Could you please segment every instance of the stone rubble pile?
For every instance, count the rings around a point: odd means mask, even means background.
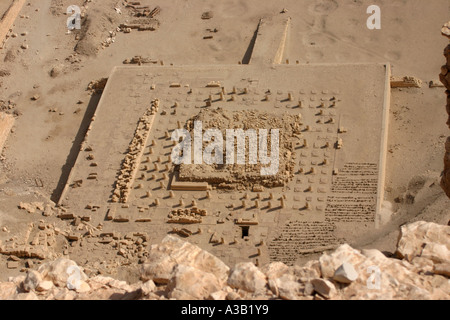
[[[62,258],[42,265],[36,270],[29,269],[26,275],[18,276],[0,284],[0,300],[88,300],[173,299],[186,300],[199,299],[222,300],[278,299],[289,300],[360,299],[399,299],[403,300],[442,299],[450,299],[450,227],[420,221],[402,227],[396,253],[396,258],[389,258],[377,250],[357,250],[346,244],[340,246],[333,252],[325,253],[317,260],[309,261],[306,265],[289,267],[281,262],[274,262],[259,268],[250,262],[238,263],[231,269],[218,258],[194,245],[169,235],[159,244],[150,246],[148,260],[141,267],[141,281],[132,285],[107,277],[97,275],[89,278],[74,261]]]

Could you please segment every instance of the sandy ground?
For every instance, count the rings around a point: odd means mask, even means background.
[[[396,214],[393,221],[384,228],[362,238],[356,233],[352,243],[358,247],[374,247],[391,252],[395,248],[398,226],[408,221],[420,219],[446,223],[450,218],[450,202],[439,188],[438,179],[443,166],[443,146],[447,133],[444,88],[428,88],[427,82],[438,79],[440,67],[444,62],[442,52],[447,43],[439,32],[441,25],[449,19],[450,3],[446,0],[346,1],[319,0],[263,1],[259,0],[193,1],[182,0],[142,2],[154,8],[157,4],[163,9],[157,17],[161,24],[157,31],[118,33],[115,42],[95,55],[90,50],[108,38],[109,33],[128,17],[125,9],[119,14],[113,9],[120,1],[95,1],[88,3],[87,18],[83,27],[87,37],[78,43],[74,33],[67,35],[65,8],[72,4],[83,5],[81,0],[43,0],[25,5],[21,13],[30,19],[18,18],[13,31],[19,36],[9,39],[4,50],[0,51],[0,69],[9,71],[11,75],[0,78],[0,100],[10,100],[16,104],[16,124],[3,152],[0,167],[0,227],[7,226],[9,232],[0,232],[0,240],[8,239],[21,231],[26,223],[39,221],[41,217],[31,215],[17,208],[19,202],[40,199],[57,200],[76,156],[88,124],[100,97],[85,90],[89,81],[107,77],[113,67],[136,55],[161,60],[166,64],[236,64],[243,59],[260,19],[278,15],[283,8],[288,8],[287,14],[293,18],[285,58],[303,63],[338,62],[343,63],[366,62],[390,62],[396,76],[413,75],[425,82],[421,89],[394,89],[392,93],[386,185],[386,200],[390,201]],[[382,29],[371,31],[366,28],[366,7],[377,3],[382,9]],[[20,271],[5,269],[6,256],[0,258],[0,281]],[[210,42],[203,39],[206,28],[219,29]],[[215,16],[209,20],[201,20],[201,13],[212,10]],[[61,72],[53,78],[49,72],[56,67]],[[7,1],[1,1],[0,14],[5,10]],[[74,56],[74,48],[78,45],[79,52],[85,53]],[[126,279],[131,276],[125,272],[117,276]],[[34,95],[40,95],[37,101],[30,100]],[[36,179],[42,182],[42,187],[37,186]],[[28,49],[20,48],[27,43]]]
[[[13,1],[2,1],[0,4],[0,17],[3,17],[4,13],[5,14],[12,2]]]

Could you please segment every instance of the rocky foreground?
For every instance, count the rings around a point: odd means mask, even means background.
[[[151,247],[148,263],[143,264],[141,272],[141,282],[132,284],[102,276],[87,277],[74,261],[62,258],[52,262],[41,265],[38,270],[28,270],[26,275],[10,278],[8,282],[0,283],[0,300],[104,300],[108,299],[121,300],[139,299],[143,300],[166,299],[202,299],[225,300],[256,299],[260,300],[273,299],[295,300],[334,299],[450,299],[450,227],[426,222],[417,222],[402,227],[396,253],[396,258],[389,258],[377,250],[357,250],[345,244],[341,246],[331,253],[324,253],[318,260],[310,261],[304,267],[295,266],[291,267],[279,262],[272,263],[261,268],[256,267],[253,263],[239,263],[231,269],[216,257],[198,247],[172,236],[167,236],[162,243]]]

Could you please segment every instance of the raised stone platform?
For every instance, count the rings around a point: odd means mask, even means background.
[[[347,230],[361,226],[377,227],[377,215],[383,198],[390,83],[390,66],[382,64],[324,65],[274,65],[117,67],[112,72],[87,135],[59,203],[64,209],[78,216],[91,216],[93,225],[102,222],[104,231],[148,232],[154,242],[158,242],[168,233],[173,232],[206,249],[230,263],[249,260],[262,264],[271,260],[279,260],[291,264],[302,255],[333,247],[346,240],[340,236]],[[253,110],[278,115],[301,115],[300,131],[290,156],[294,161],[293,175],[284,186],[241,191],[212,188],[205,190],[205,182],[185,182],[193,184],[184,187],[173,179],[179,173],[170,160],[173,143],[170,136],[173,130],[181,127],[204,108],[221,109],[233,111]],[[173,210],[177,210],[176,217],[187,223],[174,225]]]

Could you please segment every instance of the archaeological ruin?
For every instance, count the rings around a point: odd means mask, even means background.
[[[104,234],[116,232],[117,226],[138,233],[148,232],[152,242],[159,242],[170,232],[204,248],[231,264],[243,259],[262,264],[272,261],[282,261],[292,265],[301,255],[333,248],[346,241],[333,233],[338,229],[349,225],[376,228],[383,198],[390,89],[390,64],[322,64],[300,65],[282,61],[290,20],[283,20],[277,34],[260,22],[258,38],[249,64],[222,66],[167,66],[115,67],[111,74],[58,204],[61,218],[89,217],[90,224],[102,223]],[[194,121],[202,121],[204,129],[276,129],[280,130],[279,168],[274,176],[260,176],[261,164],[173,164],[171,154],[176,142],[170,138],[175,130],[184,128],[192,131]],[[276,46],[267,45],[272,36],[279,40]]]

